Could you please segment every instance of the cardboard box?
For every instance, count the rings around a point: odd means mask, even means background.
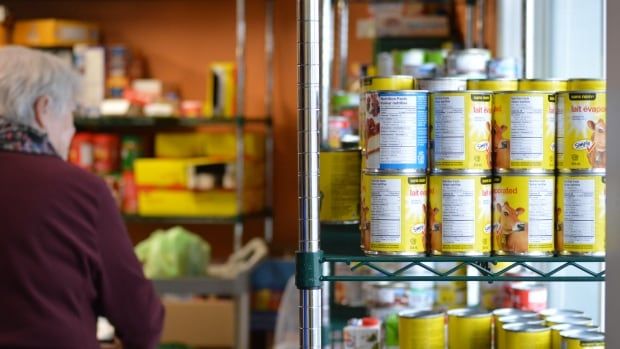
[[[238,205],[235,191],[231,190],[215,190],[203,192],[196,192],[185,190],[151,189],[139,189],[138,194],[138,211],[141,216],[178,216],[199,217],[203,216],[214,217],[228,217],[238,215]],[[264,191],[257,189],[244,191],[243,213],[251,213],[260,211],[264,206]]]
[[[96,25],[86,22],[55,19],[37,19],[35,20],[22,20],[15,23],[13,34],[13,43],[20,45],[38,47],[71,47],[78,44],[88,44],[92,45],[97,44],[99,37],[99,31]]]
[[[171,300],[164,300],[164,304],[166,313],[161,343],[181,343],[192,346],[207,347],[234,347],[235,321],[235,309],[234,302],[230,300],[214,299],[210,299],[206,301],[196,300],[185,301]]]
[[[165,158],[183,158],[194,157],[217,156],[227,158],[234,159],[236,155],[236,136],[233,132],[209,131],[210,132],[192,133],[157,133],[155,140],[155,156]],[[248,132],[244,134],[245,150],[245,155],[247,159],[261,160],[265,158],[265,135],[257,132]]]

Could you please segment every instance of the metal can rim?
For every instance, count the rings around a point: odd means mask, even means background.
[[[457,309],[452,309],[447,312],[448,317],[449,316],[454,316],[460,318],[474,318],[491,317],[492,313],[484,311],[480,309],[466,308],[459,308]]]
[[[361,170],[362,175],[379,176],[392,176],[415,177],[420,178],[428,176],[426,170],[392,170],[370,169],[365,168]]]
[[[408,92],[414,94],[429,94],[429,90],[413,89],[403,89],[395,90],[383,89],[379,89],[377,90],[371,90],[363,91],[363,93],[379,93],[383,92],[396,93]]]
[[[578,324],[582,321],[586,321],[592,322],[592,319],[586,316],[571,316],[559,315],[557,316],[551,316],[545,319],[548,322],[557,323],[567,323]]]
[[[568,177],[575,176],[573,177],[582,176],[591,176],[604,177],[606,176],[606,172],[605,170],[601,171],[591,170],[570,170],[570,172],[564,172],[561,170],[557,172],[558,177],[559,176],[563,176]]]
[[[512,324],[507,324],[503,326],[504,331],[515,332],[521,332],[536,333],[550,331],[550,327],[544,326],[545,325],[525,324],[516,323]]]
[[[448,94],[448,93],[455,94],[487,94],[491,95],[495,92],[494,91],[488,90],[477,90],[479,89],[473,90],[468,90],[470,89],[464,90],[453,90],[449,89],[451,90],[434,90],[429,93],[432,95],[439,93],[443,93]]]
[[[599,332],[580,330],[569,330],[567,331],[560,332],[560,336],[564,338],[577,339],[583,341],[603,341],[605,337],[605,332]]]
[[[561,313],[570,314],[576,314],[583,315],[584,313],[585,312],[579,310],[573,309],[550,308],[549,308],[543,310],[539,312],[540,315],[546,317],[550,317],[560,315],[565,315]]]
[[[606,94],[606,90],[598,90],[587,89],[583,90],[576,90],[558,91],[554,93],[559,94],[579,93],[587,93],[602,94]]]
[[[598,328],[598,326],[592,325],[583,325],[575,324],[561,323],[563,324],[558,324],[551,326],[552,330],[561,332],[568,331],[578,330],[589,331],[591,331],[587,329],[592,329],[592,331],[596,331]]]
[[[441,311],[427,310],[413,310],[404,310],[398,313],[399,318],[412,319],[430,319],[440,317],[444,317],[445,313]]]
[[[521,322],[517,320],[525,320],[527,321],[522,321],[522,323],[526,323],[534,321],[539,321],[543,324],[544,320],[538,318],[536,314],[530,315],[526,313],[522,314],[518,314],[503,316],[498,317],[498,322],[502,324],[515,323],[517,323]],[[537,320],[532,320],[532,319],[536,319]],[[517,321],[512,321],[512,320],[516,320]]]
[[[556,78],[535,78],[531,79],[518,79],[518,81],[530,82],[566,82],[570,81],[568,79]]]
[[[478,170],[481,172],[472,172],[477,170],[464,170],[466,171],[450,169],[446,170],[437,169],[433,169],[429,175],[432,176],[470,176],[474,177],[479,176],[481,177],[492,176],[493,174],[492,170]]]
[[[465,82],[468,80],[463,78],[454,76],[449,76],[445,77],[441,77],[425,78],[419,78],[418,81],[461,81]]]
[[[479,79],[467,79],[467,81],[484,82],[518,82],[519,80],[520,79],[506,78],[488,79],[490,78],[483,79],[481,78]]]
[[[554,95],[558,92],[554,91],[533,90],[511,90],[509,91],[495,91],[492,93],[497,94],[517,94],[515,95],[522,94],[526,94],[547,95]]]
[[[494,176],[505,177],[519,177],[523,176],[530,177],[536,177],[551,176],[551,177],[555,176],[555,172],[553,171],[548,171],[544,172],[534,171],[531,172],[527,170],[510,170],[512,171],[500,172],[494,172]]]

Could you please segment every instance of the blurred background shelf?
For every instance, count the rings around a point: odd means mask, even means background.
[[[263,117],[251,118],[240,116],[229,118],[218,117],[214,118],[199,117],[193,118],[167,117],[144,117],[140,116],[104,117],[81,117],[79,116],[75,118],[75,124],[78,129],[97,130],[127,128],[136,128],[140,129],[147,128],[165,129],[174,128],[193,128],[197,127],[218,125],[225,126],[229,125],[233,126],[238,124],[271,125],[271,118],[267,116]]]
[[[130,215],[123,215],[125,222],[139,224],[150,224],[154,223],[161,224],[177,224],[182,225],[189,224],[187,225],[198,224],[210,224],[214,225],[219,224],[233,224],[245,221],[251,219],[262,219],[271,215],[268,211],[239,215],[223,217],[212,216],[214,217],[198,216],[193,217],[191,216],[184,217],[176,216],[152,216]]]
[[[156,291],[161,294],[171,293],[172,294],[201,294],[225,296],[234,296],[247,295],[249,288],[249,273],[243,273],[232,279],[217,278],[208,276],[200,277],[190,277],[160,280],[153,280]]]

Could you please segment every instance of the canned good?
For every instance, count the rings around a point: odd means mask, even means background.
[[[426,91],[403,90],[399,91],[372,91],[364,93],[365,111],[360,125],[362,134],[361,143],[363,159],[362,168],[377,170],[407,170],[411,172],[427,173],[428,163],[428,95]]]
[[[558,93],[557,128],[557,167],[560,172],[570,172],[574,170],[579,170],[597,172],[605,172],[606,160],[606,93],[599,91],[573,91]]]
[[[206,101],[203,106],[205,116],[212,118],[217,117],[232,118],[236,112],[236,106],[237,82],[236,78],[237,68],[235,62],[215,62],[210,65],[207,84],[207,92]]]
[[[507,308],[499,308],[492,311],[492,314],[495,322],[496,320],[500,318],[510,316],[519,316],[524,315],[528,317],[535,317],[535,314],[529,312],[514,308],[510,307],[511,308],[505,307]]]
[[[583,311],[570,309],[566,309],[548,308],[550,309],[545,309],[539,312],[539,315],[543,318],[548,318],[548,317],[561,315],[562,316],[576,316],[583,315]]]
[[[362,248],[366,254],[384,254],[411,255],[424,254],[426,249],[426,220],[427,180],[426,176],[418,177],[403,175],[385,175],[367,172],[363,172],[361,187],[361,222]]]
[[[422,310],[424,311],[415,311],[407,310],[399,313],[399,343],[401,349],[444,349],[445,345],[445,312]]]
[[[554,217],[555,195],[555,176],[543,174],[541,175],[503,175],[494,177],[493,188],[493,210],[494,252],[502,255],[506,254],[543,255],[553,254],[554,248]]]
[[[529,311],[539,311],[546,308],[547,304],[548,293],[545,286],[541,285],[526,283],[513,283],[511,289],[511,295],[513,306],[519,309]]]
[[[606,80],[602,79],[576,78],[578,79],[572,79],[568,80],[567,90],[572,91],[586,90],[590,90],[605,91],[606,89]]]
[[[422,90],[427,90],[431,92],[438,91],[461,91],[467,89],[467,80],[459,78],[451,77],[438,77],[434,78],[418,79],[419,88]]]
[[[445,281],[436,283],[436,296],[435,307],[439,309],[452,309],[467,307],[467,285],[465,281]],[[436,265],[436,270],[444,273],[455,268],[457,264],[453,262],[438,262]],[[465,276],[466,274],[466,268],[459,268],[450,275]]]
[[[557,182],[556,234],[557,240],[557,250],[560,254],[605,255],[606,225],[606,176],[594,175],[558,175]]]
[[[446,60],[447,75],[451,76],[458,75],[486,75],[486,69],[487,61],[491,59],[491,55],[490,50],[473,48],[471,49],[457,50],[450,52]]]
[[[354,174],[359,172],[360,164],[360,154],[359,150],[346,150],[342,151],[321,151],[320,164],[321,174],[319,182],[320,198],[320,202],[319,217],[321,222],[328,223],[359,223],[360,194],[360,176]]]
[[[516,91],[518,88],[518,80],[514,79],[471,79],[467,81],[467,90],[477,90],[500,91]]]
[[[119,136],[112,134],[96,134],[92,136],[93,152],[93,168],[96,174],[106,175],[116,171],[118,167],[119,143]]]
[[[537,318],[536,314],[523,312],[523,314],[507,316],[497,318],[496,322],[494,327],[495,349],[506,349],[506,334],[504,326],[510,324],[515,324],[523,326],[526,325],[543,325],[544,321]]]
[[[491,130],[492,108],[492,96],[489,92],[481,91],[449,91],[445,92],[434,92],[430,94],[431,113],[430,114],[432,165],[434,169],[453,170],[460,170],[478,172],[491,169]]]
[[[563,349],[605,349],[605,334],[601,332],[597,332],[574,330],[568,330],[560,333],[562,342],[561,347]]]
[[[468,349],[491,348],[491,339],[492,317],[491,313],[465,308],[454,309],[447,312],[448,318],[448,349]]]
[[[138,214],[138,189],[135,180],[134,172],[126,171],[122,173],[120,189],[121,197],[121,209],[123,213],[128,214]]]
[[[493,128],[494,167],[497,171],[516,170],[542,170],[551,171],[555,170],[556,95],[550,92],[518,91],[520,92],[499,92],[494,95]]]
[[[568,83],[566,80],[556,79],[523,79],[519,81],[519,87],[518,85],[520,91],[539,91],[558,92],[567,90]]]
[[[123,135],[121,141],[121,169],[124,171],[133,171],[134,163],[136,159],[142,156],[142,149],[141,140],[139,136],[131,135]]]
[[[578,330],[581,331],[586,331],[593,332],[598,330],[598,326],[589,326],[569,324],[559,324],[551,327],[551,349],[562,349],[562,341],[561,332]]]
[[[89,133],[78,132],[73,138],[71,144],[68,158],[69,162],[81,168],[89,171],[93,169],[93,150],[92,135]]]
[[[382,326],[380,320],[372,317],[366,317],[360,321],[357,319],[353,319],[348,326],[343,329],[343,340],[345,349],[371,349],[378,348],[382,341]]]
[[[444,254],[453,255],[482,255],[489,254],[491,250],[491,192],[492,176],[448,174],[434,174],[430,176],[430,184],[429,189],[430,193],[428,217],[431,245],[431,253],[438,255]]]
[[[371,91],[377,91],[381,90],[386,91],[409,90],[417,89],[417,82],[412,76],[398,75],[391,76],[374,76],[364,77],[362,80],[362,92]]]
[[[591,318],[584,316],[565,316],[560,315],[556,316],[552,316],[545,319],[546,326],[552,326],[560,324],[586,325],[592,325],[593,323]]]
[[[521,349],[525,348],[532,349],[549,349],[551,341],[550,328],[542,325],[507,324],[509,325],[504,325],[505,335],[505,349]]]

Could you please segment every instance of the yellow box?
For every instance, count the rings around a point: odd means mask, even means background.
[[[39,47],[70,47],[77,44],[88,44],[93,45],[98,43],[99,35],[99,31],[97,26],[91,23],[78,21],[54,19],[38,19],[34,20],[22,20],[15,23],[13,34],[13,43],[19,45]]]
[[[236,155],[236,134],[229,132],[215,132],[196,133],[157,133],[155,140],[155,153],[156,157],[173,158],[201,157],[208,156],[219,156],[233,159]],[[263,159],[265,156],[265,135],[257,132],[244,133],[245,153],[246,157],[254,159]]]
[[[204,105],[204,113],[206,117],[218,117],[231,118],[235,116],[236,110],[236,70],[235,63],[231,62],[215,62],[210,65],[208,75],[206,101]]]
[[[196,192],[185,190],[151,189],[139,189],[138,194],[138,210],[140,215],[147,216],[200,216],[223,217],[233,216],[238,214],[238,208],[236,194],[235,190],[216,190],[201,192]],[[264,206],[264,191],[256,189],[257,190],[246,190],[244,194],[243,209],[243,213],[250,213],[260,211]]]
[[[187,301],[167,300],[163,301],[166,313],[161,341],[163,343],[182,343],[187,345],[205,347],[233,347],[235,343],[235,306],[233,301],[220,299],[210,299],[206,301],[194,300]]]

